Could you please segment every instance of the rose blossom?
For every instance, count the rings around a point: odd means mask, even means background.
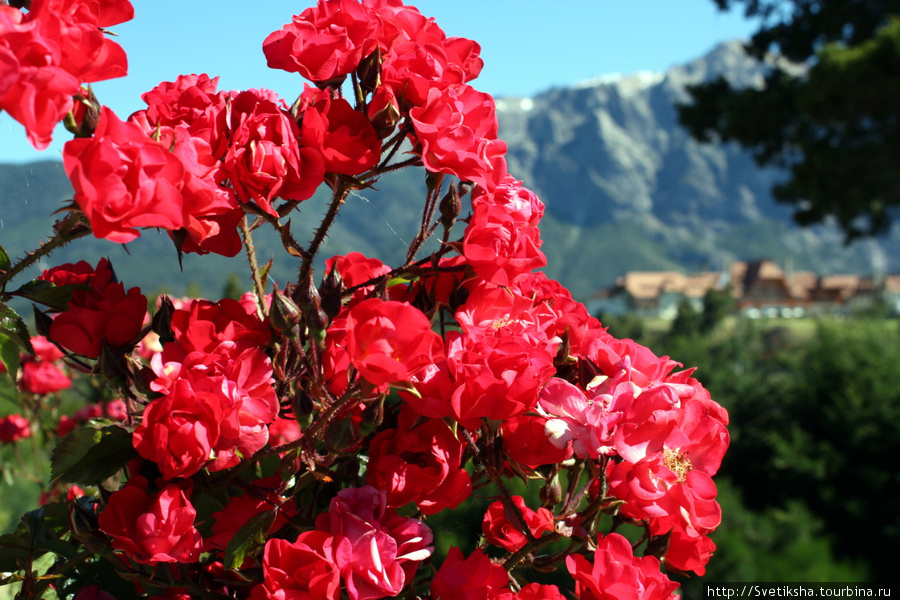
[[[43,336],[34,336],[30,340],[36,356],[25,356],[21,362],[22,374],[19,383],[19,388],[23,391],[36,394],[50,394],[71,387],[71,379],[62,372],[55,363],[63,357],[63,353]]]
[[[166,395],[150,402],[144,410],[142,421],[133,433],[133,445],[140,455],[156,463],[166,478],[187,477],[197,472],[213,459],[213,450],[219,443],[225,408],[230,402],[220,397],[223,393],[221,382],[210,380],[191,382],[185,379],[177,379]]]
[[[504,593],[508,593],[509,575],[501,565],[492,563],[490,559],[480,548],[476,548],[468,558],[464,558],[460,549],[456,547],[451,547],[444,562],[432,579],[430,587],[432,598],[443,600],[490,600]]]
[[[489,543],[499,546],[510,552],[515,552],[525,546],[528,540],[524,532],[520,531],[517,526],[510,522],[505,506],[502,501],[494,501],[487,509],[482,524],[482,532]],[[511,496],[512,502],[519,511],[526,525],[534,538],[539,539],[544,533],[554,531],[555,527],[552,513],[547,509],[542,507],[535,511],[526,506],[524,499],[520,496]]]
[[[437,419],[431,419],[423,423],[418,423],[418,416],[413,410],[404,408],[401,412],[397,429],[385,429],[372,439],[369,449],[369,461],[366,474],[368,483],[388,492],[388,506],[401,507],[413,501],[425,515],[435,514],[446,508],[455,508],[471,494],[472,486],[470,477],[460,464],[465,444],[456,438],[446,423]]]
[[[369,486],[359,488],[349,488],[342,490],[332,499],[327,513],[320,514],[316,520],[316,530],[332,533],[335,537],[334,557],[351,600],[374,600],[399,594],[412,579],[420,562],[428,558],[433,551],[431,530],[421,521],[400,516],[386,505],[386,493]]]
[[[361,174],[375,166],[381,154],[381,141],[369,119],[362,113],[353,109],[349,102],[343,98],[332,97],[329,90],[320,91],[307,86],[301,98],[301,103],[308,103],[302,110],[302,139],[305,146],[318,150],[324,158],[326,171],[349,175]]]
[[[424,165],[429,171],[450,174],[462,180],[485,184],[496,164],[493,159],[506,155],[506,144],[497,138],[497,121],[493,97],[488,94],[480,92],[468,85],[452,86],[446,90],[430,89],[425,105],[409,110],[415,133],[415,139],[421,146],[421,156]]]
[[[141,330],[147,310],[147,301],[138,288],[130,288],[126,294],[123,284],[115,281],[115,275],[108,261],[102,258],[95,269],[83,261],[75,265],[67,264],[45,271],[39,278],[60,285],[87,283],[89,289],[77,289],[73,291],[66,309],[55,316],[50,327],[50,338],[72,352],[91,358],[97,358],[104,343],[116,349],[124,349],[134,342]]]
[[[107,506],[99,515],[99,529],[111,537],[113,548],[123,551],[130,558],[140,563],[152,565],[163,562],[193,563],[199,561],[202,541],[201,535],[194,526],[196,513],[184,489],[178,485],[170,484],[151,496],[146,490],[147,482],[138,476],[110,496]]]
[[[358,304],[349,310],[346,317],[347,349],[351,363],[368,382],[375,386],[408,382],[416,372],[442,358],[442,339],[431,330],[431,323],[421,311],[406,303],[372,298]]]
[[[379,21],[373,12],[354,0],[320,0],[316,7],[308,8],[281,29],[269,35],[263,43],[263,49],[269,67],[299,73],[308,80],[315,82],[326,82],[347,74],[354,70],[364,58],[376,49]]]
[[[242,202],[255,202],[259,208],[273,216],[278,216],[273,204],[277,197],[288,200],[301,201],[311,197],[324,178],[325,164],[320,151],[299,145],[300,131],[295,121],[278,103],[274,94],[264,90],[248,90],[235,95],[231,105],[231,144],[224,158],[222,176],[228,179]]]
[[[185,172],[183,164],[164,145],[148,136],[139,125],[122,121],[108,108],[103,106],[95,135],[90,138],[76,138],[66,143],[63,152],[63,161],[66,173],[75,189],[74,199],[90,222],[95,236],[119,243],[128,243],[140,235],[137,228],[158,227],[169,230],[177,230],[183,226],[181,189]]]
[[[340,596],[340,572],[336,564],[334,554],[335,538],[326,532],[318,531],[307,531],[300,534],[295,542],[291,543],[285,540],[275,538],[268,541],[265,546],[263,558],[263,582],[256,586],[251,593],[250,600],[337,600]]]
[[[6,444],[15,442],[21,439],[27,438],[31,436],[31,428],[27,419],[17,414],[13,414],[4,417],[0,417],[0,443]]]
[[[660,571],[659,560],[652,556],[636,557],[628,540],[619,534],[613,533],[598,539],[593,565],[583,556],[579,554],[570,555],[566,559],[567,568],[575,580],[575,590],[579,600],[618,600],[622,598],[639,598],[643,600],[674,600],[673,592],[680,584],[671,581]]]
[[[35,21],[26,19],[21,10],[0,4],[0,91],[0,108],[25,127],[29,141],[36,149],[43,150],[50,144],[54,127],[73,107],[72,96],[78,92],[80,83],[77,77],[60,68],[61,52],[55,42],[43,34]]]

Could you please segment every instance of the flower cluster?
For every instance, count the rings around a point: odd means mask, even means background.
[[[101,29],[133,19],[133,9],[129,0],[32,0],[27,14],[5,4],[0,5],[0,108],[25,127],[31,144],[39,150],[49,146],[55,125],[75,109],[73,98],[83,94],[81,84],[125,76],[127,72],[126,54],[119,45],[105,36]]]
[[[541,247],[542,202],[508,171],[493,98],[470,85],[483,67],[476,42],[447,36],[434,20],[398,0],[320,0],[262,43],[268,66],[299,74],[308,81],[290,106],[268,90],[221,91],[208,75],[181,75],[142,95],[147,107],[122,120],[105,106],[93,106],[97,119],[64,147],[64,166],[74,188],[74,204],[57,241],[88,233],[122,244],[149,228],[166,229],[180,252],[235,254],[246,246],[254,285],[240,300],[160,299],[150,313],[145,295],[118,282],[108,261],[60,265],[10,293],[47,305],[21,367],[20,388],[38,398],[69,386],[59,360],[106,383],[111,396],[67,418],[53,457],[53,479],[85,487],[86,496],[64,500],[71,528],[56,535],[109,560],[142,597],[228,597],[257,600],[293,598],[376,600],[404,595],[449,599],[560,600],[568,590],[582,599],[671,598],[676,587],[665,571],[703,573],[715,546],[708,536],[722,521],[713,479],[729,443],[727,414],[688,370],[634,342],[615,338],[561,285],[539,271],[547,262]],[[390,265],[357,252],[329,257],[318,286],[312,274],[325,237],[350,192],[374,186],[381,176],[406,168],[424,168],[427,187],[420,225],[403,261]],[[255,265],[252,231],[273,227],[298,273],[296,281],[277,283]],[[472,551],[439,551],[441,513],[476,510],[484,541]],[[0,6],[0,58],[20,49],[13,34],[38,33],[41,14],[63,8],[35,0],[29,13]],[[298,243],[288,215],[323,184],[331,191],[331,205],[308,244]],[[71,560],[54,573],[82,595],[106,593]],[[561,567],[568,572],[568,588],[528,582],[533,573]],[[4,442],[28,435],[11,415],[0,422]],[[83,1],[102,26],[117,3]],[[626,524],[644,535],[634,545],[612,530]],[[57,44],[90,44],[89,38],[60,30]],[[16,69],[0,71],[0,93],[14,85]],[[95,65],[77,73],[76,80],[110,72]],[[429,237],[440,238],[435,250],[420,258]],[[43,74],[75,64],[62,57]],[[110,48],[93,56],[118,57]]]

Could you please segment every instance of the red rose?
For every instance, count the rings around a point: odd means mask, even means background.
[[[37,22],[27,19],[19,9],[0,4],[0,100],[0,108],[25,127],[30,142],[37,150],[43,150],[50,144],[54,127],[73,107],[72,96],[78,92],[80,79],[58,66],[62,58],[61,52],[55,41],[42,33]]]
[[[488,542],[512,552],[517,551],[527,544],[526,534],[511,523],[505,507],[501,501],[495,501],[488,507],[482,523],[482,530]],[[554,531],[555,527],[552,513],[547,509],[542,507],[535,511],[526,506],[524,499],[520,496],[512,496],[513,503],[519,510],[524,521],[534,538],[540,538],[544,533]]]
[[[566,558],[567,568],[575,580],[576,594],[580,600],[618,600],[622,598],[639,598],[643,600],[673,600],[678,597],[673,594],[680,584],[671,581],[660,571],[659,560],[653,556],[635,557],[629,541],[621,535],[613,533],[598,539],[593,565],[582,555],[571,555]]]
[[[60,67],[70,73],[81,82],[94,82],[127,76],[127,58],[121,46],[105,35],[101,28],[109,27],[132,19],[134,14],[132,5],[126,0],[108,0],[101,2],[94,0],[32,0],[27,19],[38,22],[43,35],[54,40],[60,49]]]
[[[320,0],[316,7],[308,8],[281,29],[269,35],[263,43],[263,48],[269,67],[299,73],[308,80],[315,82],[326,82],[347,74],[356,69],[362,60],[376,49],[379,29],[379,21],[372,11],[353,0]]]
[[[288,515],[292,516],[296,512],[293,508],[293,500],[287,502],[285,498],[278,496],[273,488],[282,482],[279,476],[264,479],[256,480],[252,484],[257,492],[231,497],[223,509],[212,513],[211,517],[212,525],[211,536],[205,539],[205,549],[209,551],[219,550],[224,551],[229,543],[240,528],[257,515],[269,510],[278,510],[276,517],[269,529],[269,533],[273,534],[288,522]]]
[[[115,277],[106,259],[101,259],[93,273],[84,273],[85,268],[90,269],[87,264],[65,265],[45,272],[41,278],[57,283],[61,282],[72,283],[81,281],[89,284],[89,289],[73,291],[67,310],[56,315],[50,327],[50,338],[72,352],[91,358],[97,358],[104,343],[118,349],[123,349],[134,343],[143,325],[147,310],[147,301],[138,288],[132,288],[126,293],[122,283],[113,283]]]
[[[380,44],[383,50],[381,77],[383,85],[391,88],[398,97],[402,97],[404,106],[420,106],[425,104],[430,89],[444,89],[452,85],[463,84],[476,78],[484,65],[480,57],[480,46],[472,40],[457,37],[449,38],[433,19],[425,17],[414,7],[382,0],[366,0],[362,3],[375,10],[384,23]]]
[[[366,257],[361,252],[351,252],[344,256],[335,256],[326,260],[326,271],[330,272],[335,269],[340,276],[344,288],[352,288],[358,286],[370,280],[390,272],[391,268],[378,259]],[[354,293],[347,306],[352,306],[361,301],[374,289],[374,285],[359,287]]]
[[[42,395],[53,393],[71,387],[71,379],[63,373],[53,363],[29,357],[22,361],[22,375],[19,381],[19,388],[24,392]]]
[[[100,589],[99,585],[95,584],[82,587],[74,594],[73,600],[116,600],[116,598],[110,594]]]
[[[137,227],[158,227],[169,230],[177,230],[183,227],[182,204],[182,189],[185,171],[183,164],[164,145],[150,137],[137,124],[122,122],[108,107],[102,107],[97,129],[93,138],[77,138],[66,143],[63,152],[64,168],[75,190],[74,199],[90,222],[95,236],[119,243],[126,243],[140,236]]]
[[[304,146],[317,149],[325,159],[325,171],[349,175],[359,175],[376,165],[381,153],[381,141],[368,118],[363,113],[356,111],[344,98],[332,98],[329,91],[318,91],[307,87],[303,96],[308,96],[310,104],[302,111],[302,138]]]
[[[457,386],[451,397],[451,403],[455,417],[466,428],[478,428],[482,417],[501,420],[527,412],[535,407],[541,387],[554,374],[553,355],[544,348],[536,347],[519,337],[487,337],[477,341],[450,331],[447,336],[447,360],[449,371]]]
[[[160,126],[175,127],[186,124],[192,138],[198,138],[206,141],[214,158],[218,160],[224,156],[228,146],[227,127],[227,93],[216,91],[218,79],[204,75],[182,75],[177,77],[174,82],[162,82],[151,90],[140,96],[149,107],[132,115],[128,120],[137,120],[142,113],[144,119],[153,127]]]
[[[133,433],[133,445],[140,455],[156,463],[166,478],[189,477],[204,467],[212,458],[212,453],[219,441],[224,413],[223,405],[227,405],[228,399],[223,397],[222,383],[211,380],[190,383],[185,379],[178,379],[166,395],[150,402],[144,409],[142,422]]]
[[[414,411],[408,409],[401,412],[397,429],[384,430],[374,437],[370,443],[367,483],[388,492],[388,506],[401,507],[413,501],[425,515],[435,514],[446,508],[455,508],[472,493],[471,479],[460,463],[465,444],[457,439],[444,421],[437,419],[431,419],[423,423],[418,423],[419,417]]]
[[[198,561],[201,553],[202,539],[194,524],[196,513],[184,489],[174,484],[167,486],[152,496],[145,491],[146,481],[136,478],[110,496],[107,506],[99,515],[99,528],[111,537],[113,548],[123,551],[131,559],[143,564],[154,565],[158,563],[192,563]]]
[[[675,449],[668,449],[664,452],[651,455],[634,464],[625,461],[610,465],[608,475],[611,495],[625,501],[619,510],[624,516],[639,519],[649,519],[654,533],[664,533],[674,528],[693,537],[708,534],[721,523],[721,509],[716,500],[717,490],[711,478],[703,472],[692,470],[690,460]]]
[[[566,598],[555,585],[547,584],[530,583],[526,585],[516,594],[511,592],[498,595],[494,600],[565,600]]]
[[[545,432],[546,418],[542,417],[526,415],[520,415],[504,420],[502,427],[503,449],[508,458],[522,465],[533,469],[545,464],[561,463],[572,455],[572,451],[570,447],[559,448],[551,443]]]
[[[504,207],[488,204],[479,204],[475,209],[472,217],[465,231],[463,245],[463,254],[478,275],[490,283],[500,286],[508,287],[518,275],[546,266],[546,257],[540,250],[541,242],[539,229],[519,220]]]
[[[411,377],[424,367],[441,359],[443,345],[440,337],[431,330],[431,323],[421,311],[406,303],[394,301],[384,301],[373,298],[360,303],[348,310],[346,324],[347,348],[351,362],[367,381],[376,386],[410,381]]]
[[[12,443],[31,436],[31,429],[28,420],[17,414],[13,414],[5,417],[0,417],[0,443]]]
[[[242,202],[255,202],[260,208],[273,216],[278,216],[272,204],[278,198],[300,201],[310,198],[324,178],[325,166],[321,153],[314,149],[299,146],[300,130],[296,123],[276,102],[273,93],[251,90],[239,93],[232,101],[231,124],[231,145],[224,159],[222,176],[227,177]]]
[[[193,300],[184,308],[176,310],[172,316],[172,328],[177,341],[185,347],[186,352],[197,351],[211,352],[223,342],[233,342],[242,349],[249,347],[262,347],[270,344],[272,335],[267,325],[258,318],[255,313],[249,312],[241,302],[230,299],[223,299],[217,302],[206,300]]]
[[[266,544],[263,557],[263,582],[255,587],[250,597],[251,600],[281,600],[297,598],[308,600],[337,600],[340,596],[340,572],[335,560],[334,553],[335,539],[331,534],[320,531],[307,531],[300,534],[295,542],[291,543],[281,539],[270,539]]]
[[[480,548],[476,548],[468,558],[464,558],[460,549],[456,547],[451,547],[444,562],[433,578],[430,587],[432,597],[442,600],[490,600],[503,593],[508,591],[509,575],[501,565],[492,563],[490,559]]]
[[[493,97],[488,94],[480,92],[467,85],[459,85],[442,90],[430,89],[425,105],[411,109],[410,114],[423,163],[429,171],[450,174],[462,180],[483,183],[495,167],[494,159],[504,156],[506,152],[506,144],[497,138],[497,121]]]

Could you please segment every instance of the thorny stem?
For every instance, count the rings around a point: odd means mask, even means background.
[[[379,172],[385,172],[383,170],[393,158],[402,143],[403,140],[409,132],[411,126],[409,121],[404,121],[403,125],[398,129],[397,133],[383,145],[390,148],[386,157],[382,161],[378,169]]]
[[[253,279],[258,311],[264,320],[268,318],[268,313],[265,301],[265,286],[261,279],[251,233],[246,215],[244,215],[240,222],[242,236],[250,267]]]
[[[327,212],[316,232],[315,236],[310,244],[306,255],[303,259],[297,284],[301,285],[308,280],[313,260],[326,236],[330,227],[334,220],[340,207],[345,201],[351,189],[345,185],[339,178],[334,196]]]
[[[531,550],[551,541],[542,542],[534,537],[520,509],[515,504],[501,477],[494,464],[484,456],[484,451],[475,442],[468,431],[463,428],[462,432],[466,441],[473,453],[475,458],[482,466],[486,475],[497,488],[505,511],[512,524],[526,537],[527,542],[525,547],[506,558],[502,564],[508,570],[523,559]],[[522,551],[526,548],[530,548],[527,553]]]
[[[248,226],[251,232],[257,229],[264,223],[268,223],[278,232],[283,245],[288,252],[295,256],[306,257],[307,251],[294,240],[289,230],[290,221],[286,224],[282,224],[277,218],[263,211],[259,211],[256,215],[256,219]],[[280,208],[293,208],[298,203],[294,202],[292,203],[287,203]],[[278,213],[283,215],[281,209]]]
[[[434,229],[428,230],[434,216],[434,212],[437,206],[437,200],[440,196],[444,175],[439,173],[434,179],[434,185],[427,195],[419,230],[409,248],[405,264],[411,263],[420,249],[431,233]]]
[[[75,240],[91,233],[91,229],[86,224],[76,213],[70,213],[65,219],[60,222],[62,232],[58,231],[55,236],[49,238],[34,251],[27,253],[25,257],[14,265],[7,271],[0,271],[0,288],[20,273],[57,249]]]
[[[345,289],[341,294],[345,296],[350,296],[357,290],[372,285],[377,285],[383,281],[387,281],[409,270],[423,266],[431,261],[435,256],[439,258],[451,250],[449,246],[444,246],[433,255],[419,260],[414,263],[395,268],[386,274],[374,277],[366,281],[351,287]],[[442,267],[434,267],[432,272],[452,272],[465,270],[465,265],[460,266]]]

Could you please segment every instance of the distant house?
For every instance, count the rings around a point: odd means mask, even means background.
[[[589,311],[593,314],[604,314],[618,316],[629,313],[649,317],[672,319],[676,316],[679,304],[684,299],[690,301],[698,310],[702,308],[702,299],[710,288],[721,288],[722,274],[717,272],[706,272],[687,275],[672,271],[663,272],[630,272],[618,279],[614,287],[604,291],[590,299],[586,304]]]
[[[701,311],[703,298],[710,289],[723,290],[730,286],[738,311],[750,317],[777,317],[788,318],[801,317],[812,312],[853,312],[866,309],[878,301],[884,301],[894,314],[900,314],[900,275],[887,276],[876,282],[873,278],[848,274],[823,276],[807,271],[787,272],[772,261],[762,260],[734,262],[728,270],[720,272],[711,271],[686,274],[672,271],[652,272],[628,272],[617,280],[615,286],[602,291],[585,303],[591,313],[618,316],[630,313],[646,317],[672,319],[676,316],[679,304],[685,300]]]
[[[737,309],[751,317],[768,316],[799,317],[805,315],[809,307],[809,298],[806,288],[809,278],[805,273],[796,279],[788,276],[780,267],[770,260],[758,260],[743,262],[735,262],[730,268],[730,280]]]

